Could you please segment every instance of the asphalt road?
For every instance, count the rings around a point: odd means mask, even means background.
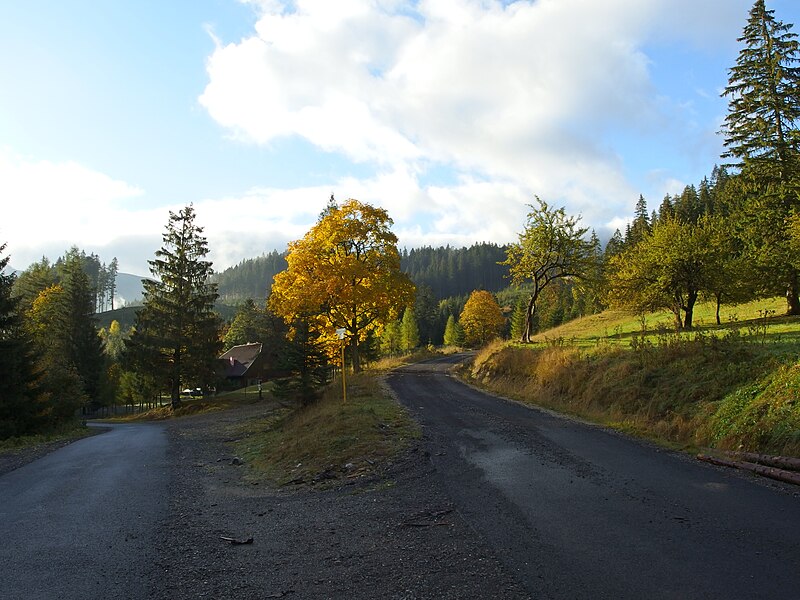
[[[514,572],[533,598],[688,599],[800,599],[800,493],[787,486],[766,484],[746,475],[711,466],[603,429],[490,396],[463,384],[445,373],[457,356],[403,368],[389,377],[390,386],[421,422],[433,464],[461,515],[488,541],[502,561]]]
[[[162,425],[114,425],[111,431],[78,441],[0,477],[0,599],[11,600],[154,598],[160,596],[158,579],[153,576],[157,531],[167,509],[167,439]]]

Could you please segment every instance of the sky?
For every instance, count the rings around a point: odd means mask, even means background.
[[[709,176],[723,149],[720,128],[728,108],[721,94],[741,46],[738,42],[753,0],[226,0],[0,0],[0,241],[15,268],[22,269],[45,255],[53,261],[72,245],[97,254],[104,263],[118,257],[120,271],[146,276],[171,212],[193,203],[216,270],[277,249],[307,233],[333,193],[338,201],[354,198],[388,210],[400,248],[516,241],[535,196],[578,216],[604,240],[629,220],[640,193],[652,210],[668,195]],[[794,0],[767,0],[767,5],[783,23],[800,23],[800,4]]]

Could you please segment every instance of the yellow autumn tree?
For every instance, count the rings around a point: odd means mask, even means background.
[[[464,331],[465,341],[468,346],[482,346],[501,335],[506,323],[499,306],[493,295],[489,292],[484,290],[477,290],[472,292],[466,303],[459,319],[460,324]]]
[[[270,308],[290,324],[299,319],[310,320],[325,339],[336,340],[336,329],[343,329],[350,348],[354,372],[360,371],[359,347],[371,330],[378,329],[405,306],[414,305],[415,286],[400,269],[400,256],[396,246],[398,238],[389,230],[393,222],[386,211],[350,198],[340,206],[332,202],[321,215],[319,220],[303,238],[290,243],[287,259],[288,268],[275,276],[269,301]]]

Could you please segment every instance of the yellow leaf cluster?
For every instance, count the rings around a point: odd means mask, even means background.
[[[392,222],[385,210],[351,199],[339,206],[330,207],[302,239],[290,243],[286,270],[275,276],[269,301],[270,308],[288,323],[298,319],[310,319],[326,339],[337,340],[336,329],[343,328],[350,342],[364,341],[368,332],[382,326],[391,314],[397,314],[402,308],[413,304],[415,291],[414,285],[400,269],[400,256],[396,245],[397,239],[390,229]]]

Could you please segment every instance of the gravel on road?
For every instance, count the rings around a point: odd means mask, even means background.
[[[322,491],[311,488],[279,488],[245,479],[247,465],[239,465],[228,444],[235,439],[238,423],[264,414],[263,404],[170,422],[169,430],[172,465],[169,516],[163,528],[155,576],[168,598],[260,599],[265,598],[435,598],[528,598],[527,592],[482,539],[463,519],[441,487],[422,441],[384,468],[381,477],[355,481],[339,488]],[[233,544],[224,538],[247,543]]]

